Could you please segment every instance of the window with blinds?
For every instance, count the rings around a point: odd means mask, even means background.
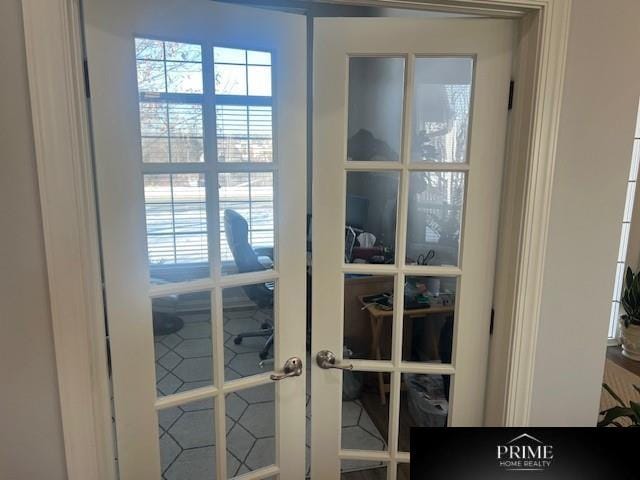
[[[143,169],[148,258],[151,268],[162,266],[209,264],[209,246],[208,215],[218,210],[220,218],[220,257],[223,263],[234,261],[224,231],[224,210],[233,209],[246,219],[249,230],[249,240],[253,247],[272,247],[274,243],[273,163],[274,159],[271,68],[271,56],[269,52],[219,47],[142,38],[135,38],[140,124],[140,147]],[[208,206],[213,199],[219,200],[213,211]],[[208,188],[218,188],[218,195],[212,195]]]

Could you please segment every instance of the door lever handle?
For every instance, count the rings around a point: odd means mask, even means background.
[[[316,362],[319,367],[323,369],[330,369],[349,370],[353,370],[353,364],[343,365],[337,364],[337,360],[336,355],[332,352],[328,350],[322,350],[317,353],[316,358]]]
[[[271,380],[278,381],[282,380],[286,378],[300,376],[303,370],[303,365],[302,360],[298,357],[295,356],[288,359],[284,364],[282,373],[273,374],[270,376]]]

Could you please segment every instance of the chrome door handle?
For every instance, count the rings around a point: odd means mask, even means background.
[[[303,369],[303,365],[302,360],[298,357],[291,357],[285,362],[282,373],[274,374],[270,376],[271,380],[278,381],[286,378],[298,376],[302,374]]]
[[[337,360],[336,355],[332,352],[328,350],[322,350],[317,353],[316,358],[316,362],[319,367],[323,369],[330,369],[349,370],[353,370],[353,364],[344,365],[336,364]]]

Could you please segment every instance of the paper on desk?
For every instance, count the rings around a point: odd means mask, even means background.
[[[360,246],[366,248],[373,247],[377,238],[372,233],[366,232],[362,232],[357,238]]]

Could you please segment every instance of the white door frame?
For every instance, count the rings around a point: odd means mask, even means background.
[[[104,319],[96,209],[83,69],[83,52],[79,0],[22,0],[28,73],[41,206],[68,478],[72,480],[116,479],[106,356]],[[529,420],[546,245],[569,26],[571,0],[331,0],[336,3],[423,9],[515,18],[519,24],[516,45],[517,66],[514,74],[518,81],[510,124],[501,218],[500,251],[497,263],[495,301],[496,315],[487,391],[486,424],[511,426],[528,425]]]

